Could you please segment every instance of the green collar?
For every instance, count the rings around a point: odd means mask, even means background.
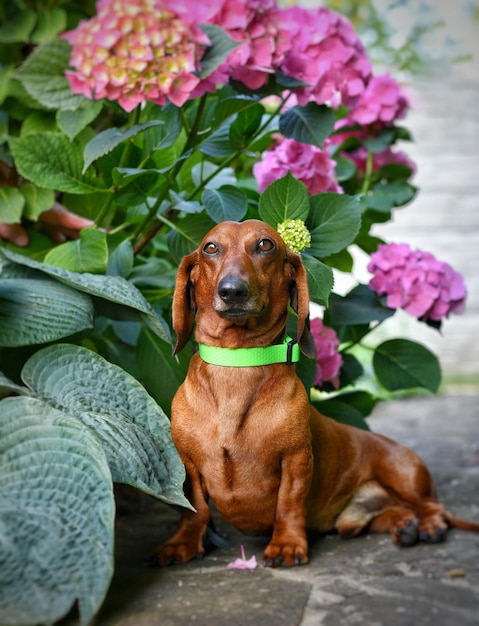
[[[286,336],[281,344],[266,347],[248,348],[241,348],[233,349],[209,346],[203,344],[199,344],[199,353],[201,358],[206,362],[210,364],[231,367],[247,367],[268,365],[278,363],[283,363],[290,365],[299,361],[300,355],[300,351],[296,339]]]

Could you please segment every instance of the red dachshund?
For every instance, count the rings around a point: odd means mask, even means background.
[[[195,336],[201,351],[193,356],[186,379],[173,399],[171,424],[172,436],[187,471],[186,494],[197,512],[185,510],[174,536],[156,548],[154,556],[160,564],[183,563],[204,553],[203,539],[210,520],[209,497],[226,520],[243,533],[272,536],[264,552],[263,564],[269,566],[306,564],[308,560],[307,528],[323,531],[337,530],[341,537],[353,537],[366,529],[372,532],[389,532],[397,545],[411,545],[417,541],[436,542],[442,540],[449,526],[479,532],[479,526],[456,519],[437,500],[431,476],[421,459],[411,450],[383,436],[341,424],[320,414],[310,405],[305,388],[295,372],[295,347],[284,342],[289,302],[298,315],[298,345],[307,356],[315,357],[314,344],[308,329],[309,298],[306,273],[299,256],[288,249],[275,229],[258,220],[240,222],[222,222],[208,232],[198,249],[184,258],[180,264],[173,303],[173,323],[177,336],[175,354],[182,349],[196,326]]]

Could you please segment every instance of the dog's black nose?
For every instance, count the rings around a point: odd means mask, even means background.
[[[247,282],[237,277],[225,277],[220,282],[218,286],[218,296],[227,304],[240,304],[245,302],[249,294],[249,287]]]

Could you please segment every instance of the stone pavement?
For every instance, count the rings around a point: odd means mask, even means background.
[[[145,565],[145,559],[156,543],[166,538],[175,527],[178,514],[168,507],[143,497],[133,505],[127,498],[139,498],[138,494],[124,491],[118,501],[136,512],[119,513],[117,521],[115,576],[96,626],[352,626],[359,623],[371,626],[476,626],[479,622],[479,534],[456,530],[449,531],[446,542],[434,545],[419,544],[409,548],[397,548],[387,535],[368,535],[344,541],[336,535],[312,538],[310,544],[310,565],[294,568],[239,570],[229,570],[226,564],[240,556],[240,546],[244,545],[247,557],[253,554],[260,560],[266,539],[245,537],[217,518],[218,532],[233,542],[232,548],[212,550],[203,560],[165,568],[152,568]],[[455,515],[479,522],[479,394],[407,399],[380,405],[369,420],[371,428],[415,448],[427,463],[435,479],[440,497]]]

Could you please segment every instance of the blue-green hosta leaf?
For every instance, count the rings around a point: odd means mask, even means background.
[[[390,391],[418,388],[424,388],[436,394],[441,381],[441,372],[439,362],[434,354],[421,344],[409,340],[399,339],[391,339],[376,347],[373,358],[373,365],[376,376],[383,386]]]
[[[156,313],[137,288],[127,280],[119,276],[110,276],[87,273],[82,274],[45,264],[16,253],[4,248],[0,248],[0,255],[5,257],[10,261],[19,265],[40,271],[49,276],[54,278],[67,285],[95,297],[95,303],[97,307],[103,307],[106,314],[119,319],[141,320],[145,323],[159,336],[167,342],[171,341],[167,325]]]
[[[48,265],[52,265],[66,269],[75,272],[90,272],[96,274],[105,274],[108,262],[108,250],[106,238],[106,233],[95,228],[85,228],[80,231],[79,238],[73,241],[68,241],[55,247],[45,255],[44,262]]]
[[[307,225],[311,233],[311,245],[307,252],[314,256],[322,258],[341,251],[353,242],[359,231],[361,220],[359,204],[356,197],[334,193],[323,193],[310,197],[311,209]]]
[[[65,72],[69,65],[71,46],[65,39],[57,38],[37,46],[16,72],[15,75],[29,94],[48,109],[74,110],[84,105],[88,101],[84,96],[74,94],[71,90]]]
[[[45,343],[69,336],[84,330],[93,328],[94,322],[94,310],[91,298],[75,289],[51,279],[23,279],[8,278],[0,280],[0,347],[15,347]]]
[[[260,198],[259,207],[259,214],[262,220],[266,222],[275,228],[281,223],[288,219],[297,219],[306,220],[310,207],[308,194],[306,186],[296,178],[295,179],[289,171],[284,177],[273,182],[266,188]]]
[[[10,145],[17,169],[21,175],[39,186],[75,194],[87,194],[104,190],[103,186],[90,176],[84,176],[82,172],[82,144],[76,138],[72,143],[64,133],[46,131],[28,134],[19,138],[10,138]]]
[[[38,351],[28,360],[22,371],[22,380],[37,397],[50,406],[59,408],[70,415],[74,415],[94,432],[104,449],[115,481],[131,484],[156,497],[172,503],[189,506],[183,494],[184,469],[171,438],[169,421],[161,409],[138,381],[119,367],[108,362],[100,356],[86,348],[65,344],[57,344]]]
[[[109,128],[99,133],[86,144],[84,151],[84,159],[83,174],[93,162],[102,156],[110,152],[122,142],[135,136],[146,129],[163,124],[162,120],[152,120],[143,124],[135,125],[125,130],[118,128]]]
[[[25,387],[18,385],[12,381],[0,371],[0,394],[6,394],[30,395],[29,391]]]
[[[100,607],[109,585],[113,570],[113,531],[115,507],[110,473],[104,452],[94,436],[77,420],[33,398],[18,397],[2,399],[0,414],[0,561],[0,622],[4,625],[51,624],[65,615],[78,599],[81,625],[88,624]]]
[[[326,106],[310,102],[305,107],[299,106],[294,106],[281,115],[279,125],[280,131],[285,137],[294,139],[298,142],[315,145],[321,147],[325,139],[330,136],[334,129],[335,117],[333,110]]]

